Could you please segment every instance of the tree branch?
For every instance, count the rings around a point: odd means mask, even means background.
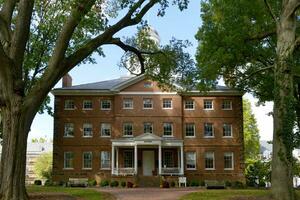
[[[0,14],[9,26],[11,25],[11,21],[14,9],[15,9],[16,4],[17,0],[6,0],[3,5],[2,10],[1,9]]]
[[[264,2],[267,8],[269,13],[275,22],[276,23],[278,23],[278,20],[271,7],[268,1],[269,0],[264,0]]]
[[[266,70],[274,68],[274,66],[268,66],[257,70],[253,72],[247,76],[242,79],[245,80],[249,79],[256,74],[262,72],[262,71],[266,71]]]
[[[250,36],[244,40],[247,41],[260,40],[264,39],[268,37],[276,34],[276,29],[272,29],[274,30],[270,30],[256,34],[257,35]]]
[[[289,0],[285,6],[284,5],[283,16],[288,17],[294,16],[295,14],[295,13],[300,6],[300,1],[298,0]]]

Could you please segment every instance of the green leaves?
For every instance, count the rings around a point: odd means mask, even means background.
[[[45,153],[41,155],[36,159],[36,163],[34,165],[34,171],[37,175],[40,178],[51,179],[52,173],[52,152],[48,152],[50,153]]]

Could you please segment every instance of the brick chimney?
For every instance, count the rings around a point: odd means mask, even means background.
[[[62,81],[62,87],[71,87],[72,85],[72,78],[67,72],[67,74],[63,76]]]

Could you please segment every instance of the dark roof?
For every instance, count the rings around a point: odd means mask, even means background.
[[[53,89],[56,90],[110,90],[116,86],[125,82],[129,80],[129,79],[133,77],[121,77],[117,79],[115,79],[103,81],[92,83],[82,84],[69,87],[65,87]]]

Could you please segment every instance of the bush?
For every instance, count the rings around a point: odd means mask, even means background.
[[[169,188],[170,186],[168,182],[167,181],[163,181],[162,183],[162,187],[165,188]]]
[[[40,180],[35,180],[34,183],[34,185],[42,185],[42,181]]]
[[[128,181],[127,184],[127,188],[132,188],[133,187],[133,183]]]
[[[242,182],[238,181],[234,181],[232,184],[232,188],[237,189],[241,189],[245,188],[244,184]]]
[[[199,186],[199,182],[196,180],[192,180],[190,185],[193,187],[198,187]]]
[[[259,182],[258,186],[261,187],[266,187],[266,183],[262,181],[260,182]]]
[[[44,185],[47,186],[52,186],[53,184],[54,183],[50,180],[48,179],[46,180]]]
[[[59,181],[58,184],[58,186],[66,186],[66,182],[62,181]]]
[[[225,187],[231,187],[232,185],[233,184],[229,181],[225,181]]]
[[[88,180],[88,186],[93,187],[91,186],[96,186],[97,184],[96,180]]]
[[[205,181],[201,180],[199,183],[200,186],[204,187],[205,185]]]
[[[123,188],[126,187],[126,183],[127,182],[123,181],[122,180],[121,185]]]
[[[119,182],[115,180],[116,181],[112,181],[110,184],[111,187],[118,187],[119,186]]]
[[[101,184],[101,187],[109,186],[109,181],[108,180],[105,180],[101,181],[100,186]]]
[[[176,183],[173,181],[171,181],[170,185],[171,187],[175,187]]]

